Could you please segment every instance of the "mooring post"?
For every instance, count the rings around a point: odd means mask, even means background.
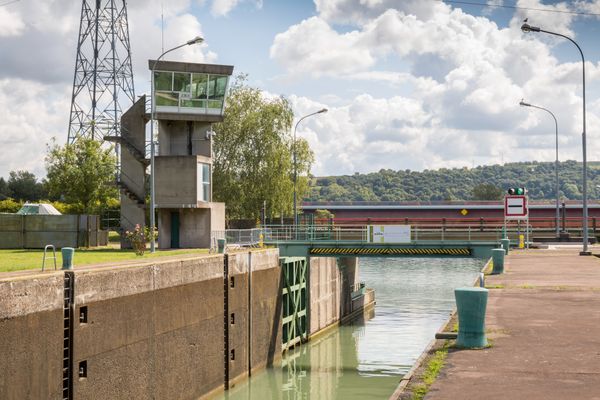
[[[487,341],[485,331],[485,317],[488,294],[488,289],[476,287],[455,288],[455,294],[459,323],[459,328],[456,346],[466,348],[482,348],[487,346]]]
[[[493,267],[492,274],[502,274],[504,271],[504,264],[505,250],[501,248],[499,249],[492,249],[492,255]]]

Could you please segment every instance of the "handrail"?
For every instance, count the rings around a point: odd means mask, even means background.
[[[44,248],[43,262],[42,265],[42,271],[43,273],[45,269],[46,253],[49,248],[52,248],[53,253],[53,257],[47,257],[50,259],[54,259],[54,270],[57,270],[56,257],[56,255],[55,246],[51,244],[50,245],[46,245]]]

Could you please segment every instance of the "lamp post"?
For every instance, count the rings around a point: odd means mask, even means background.
[[[546,111],[553,117],[555,124],[555,149],[556,153],[555,164],[555,180],[556,202],[556,222],[555,220],[556,228],[556,237],[558,238],[560,234],[559,224],[560,222],[560,215],[559,192],[559,175],[558,171],[559,169],[558,146],[558,127],[557,120],[554,114],[549,110],[545,108],[521,101],[519,104],[522,106],[535,108]]]
[[[305,119],[309,117],[318,114],[325,113],[328,111],[327,107],[320,110],[306,115],[300,118],[295,125],[294,131],[293,142],[293,157],[294,177],[293,181],[294,185],[293,199],[294,223],[295,228],[298,224],[297,201],[297,164],[296,141],[296,134],[297,128],[300,122]]]
[[[585,74],[585,60],[584,55],[579,45],[572,39],[567,36],[557,33],[551,31],[547,31],[537,27],[525,23],[521,26],[521,30],[526,33],[529,32],[541,32],[561,37],[567,39],[575,45],[579,51],[582,59],[583,95],[583,128],[582,137],[583,159],[583,228],[583,248],[579,255],[591,255],[591,253],[588,249],[588,216],[587,193],[587,160],[586,137],[586,107]]]
[[[202,43],[204,40],[202,37],[198,36],[182,44],[170,49],[162,53],[154,62],[151,69],[151,117],[150,121],[151,157],[150,184],[150,221],[151,243],[151,253],[155,253],[155,240],[154,236],[155,226],[155,151],[154,128],[155,110],[154,81],[155,69],[158,62],[168,53],[186,46]]]

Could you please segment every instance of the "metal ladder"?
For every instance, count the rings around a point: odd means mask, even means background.
[[[56,259],[56,255],[55,246],[53,245],[46,245],[44,249],[43,261],[42,266],[42,273],[45,269],[45,263],[47,256],[46,257],[47,251],[50,247],[51,248],[53,252],[53,257],[48,257],[48,259],[54,259],[54,270],[57,270]]]
[[[63,349],[62,372],[62,400],[72,400],[72,338],[72,328],[71,324],[73,319],[73,301],[74,277],[71,272],[66,272],[64,276],[64,292],[63,315]]]

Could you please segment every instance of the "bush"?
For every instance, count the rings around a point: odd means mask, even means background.
[[[14,200],[10,198],[9,198],[5,200],[0,200],[0,213],[16,213],[22,207],[23,203],[24,202],[19,202]]]
[[[137,223],[133,231],[126,231],[125,236],[132,246],[132,247],[137,255],[141,256],[144,254],[146,247],[146,235],[144,231]]]

